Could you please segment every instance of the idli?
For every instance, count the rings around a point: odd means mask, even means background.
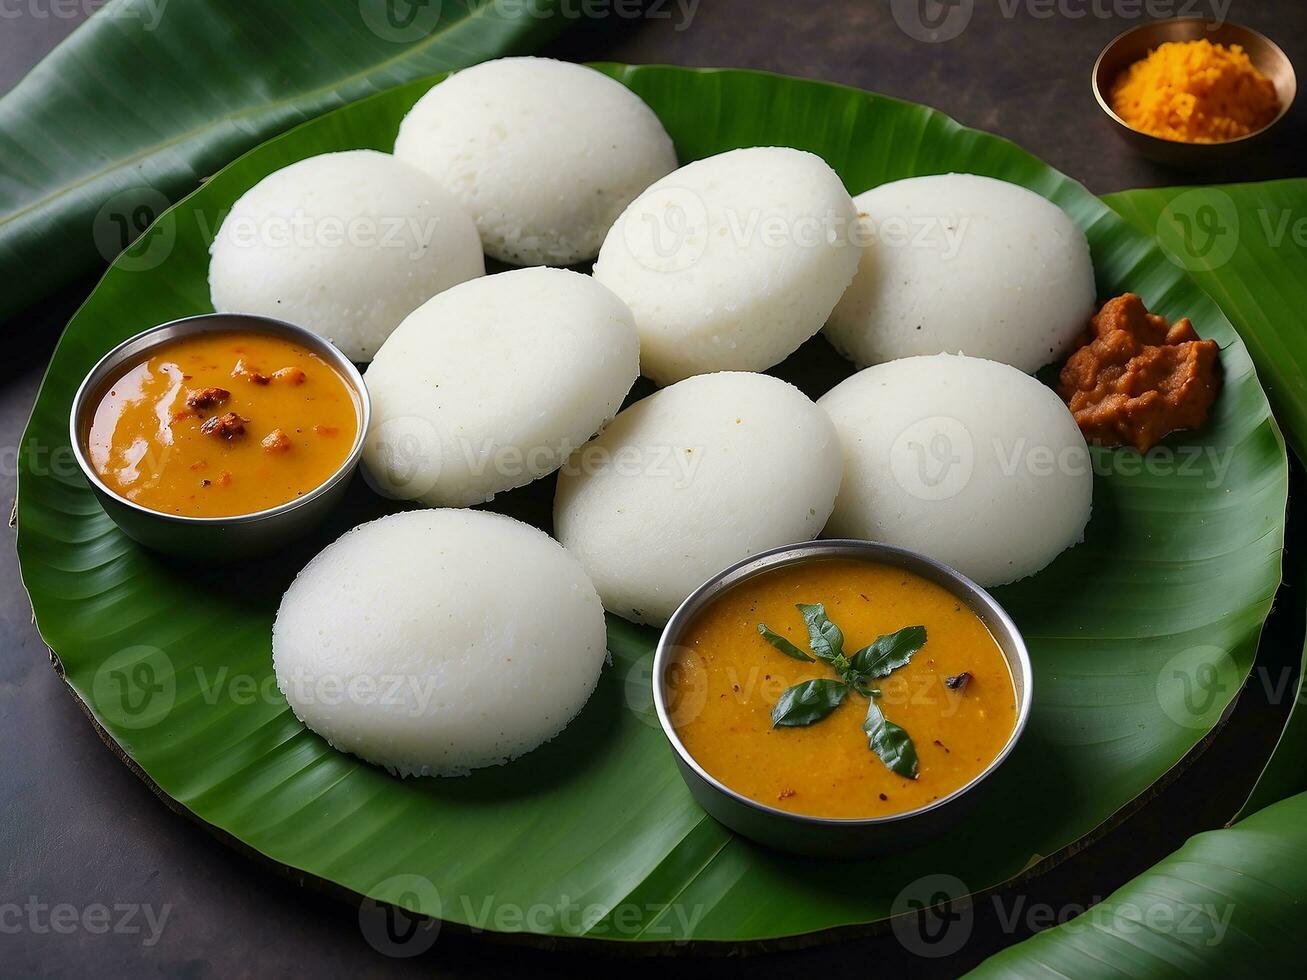
[[[775,378],[759,374],[728,372],[693,377],[657,392],[624,410],[600,436],[572,455],[559,475],[554,508],[554,533],[589,573],[608,611],[638,623],[663,625],[681,602],[707,578],[740,559],[775,546],[815,538],[830,513],[840,481],[841,461],[838,437],[828,417],[798,389]]]
[[[552,472],[614,416],[639,373],[639,343],[631,313],[619,299],[592,278],[563,269],[535,268],[515,270],[470,281],[440,294],[411,314],[384,344],[365,375],[373,410],[362,458],[371,484],[383,494],[436,506],[469,506]]]
[[[901,179],[867,191],[854,199],[859,212],[859,239],[864,246],[856,278],[833,311],[824,333],[837,349],[862,367],[916,355],[957,352],[1006,363],[1029,373],[1068,354],[1095,309],[1094,273],[1086,237],[1058,206],[1022,186],[964,173]]]
[[[429,90],[403,119],[394,148],[396,156],[425,170],[455,196],[475,221],[487,254],[516,265],[567,265],[592,259],[613,221],[639,192],[677,166],[671,139],[647,105],[623,85],[591,68],[544,58],[520,57],[494,60],[455,73]]]
[[[607,655],[604,615],[598,596],[578,562],[540,530],[498,514],[460,510],[418,510],[391,515],[353,529],[321,552],[300,573],[283,596],[273,627],[273,665],[278,685],[296,716],[333,746],[401,775],[454,775],[511,760],[556,736],[576,715],[593,692]]]
[[[831,390],[817,402],[835,423],[844,449],[844,477],[825,535],[875,540],[914,549],[951,566],[988,588],[1036,573],[1082,537],[1091,509],[1092,471],[1087,445],[1071,414],[1055,393],[1027,374],[1005,364],[966,356],[942,354],[907,358],[863,370]]]
[[[860,252],[849,240],[856,219],[853,203],[837,175],[817,155],[784,147],[756,147],[731,151],[686,165],[651,186],[623,213],[606,237],[593,273],[631,306],[639,329],[644,373],[662,386],[696,375],[726,370],[759,371],[775,365],[819,331],[855,273]]]
[[[267,315],[302,325],[328,339],[354,361],[368,361],[402,319],[437,292],[485,273],[484,259],[473,222],[438,183],[419,170],[387,154],[369,150],[355,150],[310,157],[270,174],[236,200],[212,243],[208,282],[215,311]]]

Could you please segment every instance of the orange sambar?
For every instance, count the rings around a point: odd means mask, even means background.
[[[943,587],[909,571],[872,562],[847,559],[820,559],[775,569],[741,582],[711,602],[690,624],[668,675],[669,713],[687,752],[710,774],[731,789],[763,804],[801,814],[832,818],[871,818],[920,808],[961,788],[985,770],[1007,744],[1016,724],[1016,694],[1007,661],[995,638],[969,606]],[[916,780],[895,774],[871,751],[863,726],[869,698],[852,691],[830,715],[808,727],[773,727],[771,711],[786,688],[806,680],[838,676],[825,662],[807,663],[786,656],[758,635],[760,622],[808,652],[808,634],[797,604],[824,604],[828,618],[844,631],[844,653],[851,654],[884,635],[909,626],[924,625],[928,639],[908,664],[875,683],[882,695],[877,702],[886,718],[908,732],[920,762]],[[944,683],[965,673],[970,676],[955,690]]]
[[[338,470],[350,454],[358,433],[360,409],[357,393],[338,371],[315,353],[286,339],[257,333],[213,331],[194,334],[159,345],[123,373],[103,392],[90,429],[88,448],[92,466],[109,489],[136,504],[158,512],[191,517],[223,517],[250,514],[283,504],[313,490]]]

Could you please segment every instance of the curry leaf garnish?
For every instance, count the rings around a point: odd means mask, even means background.
[[[787,639],[768,628],[765,624],[758,623],[758,632],[769,644],[787,656],[797,660],[808,662],[814,662],[814,658],[810,656]]]
[[[892,634],[880,636],[871,644],[858,651],[850,657],[851,668],[857,674],[873,678],[884,678],[894,670],[907,665],[913,656],[926,642],[926,631],[924,626],[908,626]]]
[[[823,603],[815,604],[798,604],[796,607],[802,615],[808,628],[811,649],[817,658],[827,662],[832,662],[843,658],[843,648],[844,636],[841,630],[828,618]]]
[[[904,729],[887,719],[874,699],[869,702],[867,715],[863,727],[868,737],[870,747],[890,770],[901,776],[915,780],[918,775],[918,757],[913,742]]]
[[[882,690],[869,684],[872,680],[889,676],[894,670],[907,665],[927,641],[925,626],[910,626],[880,637],[850,656],[843,654],[844,634],[828,617],[823,604],[796,604],[808,628],[810,648],[817,660],[827,663],[840,679],[813,679],[796,684],[784,690],[771,714],[774,727],[801,727],[811,725],[833,713],[852,691],[868,699],[868,712],[863,726],[870,748],[890,770],[907,778],[917,779],[918,759],[912,740],[902,728],[886,719],[876,702],[882,698]],[[787,656],[805,662],[815,662],[812,656],[760,622],[757,631],[769,644]],[[952,689],[962,687],[970,676],[964,673],[945,682]]]
[[[773,725],[779,727],[800,727],[810,725],[826,717],[842,703],[850,689],[842,681],[829,679],[814,679],[794,685],[784,691],[772,712]]]

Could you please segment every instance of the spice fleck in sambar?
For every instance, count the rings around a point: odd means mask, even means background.
[[[767,805],[805,815],[832,818],[866,818],[891,815],[923,807],[967,785],[992,763],[1009,741],[1017,720],[1017,696],[1006,656],[977,613],[947,589],[910,571],[874,562],[848,559],[821,559],[773,569],[739,583],[711,602],[687,627],[681,650],[669,666],[667,685],[671,721],[687,752],[712,776],[736,792]]]

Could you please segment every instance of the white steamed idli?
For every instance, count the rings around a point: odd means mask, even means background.
[[[303,569],[282,598],[273,629],[273,663],[278,685],[297,717],[334,746],[401,775],[454,775],[513,759],[556,736],[577,715],[594,690],[607,654],[604,615],[598,596],[579,563],[543,532],[499,514],[462,510],[418,510],[392,515],[357,527],[327,547]]]
[[[323,154],[294,163],[265,177],[236,201],[211,246],[209,285],[215,311],[267,315],[299,324],[330,340],[354,361],[368,361],[390,333],[413,309],[447,287],[485,274],[484,259],[474,225],[450,195],[427,175],[387,154],[368,149]]]
[[[987,588],[1034,574],[1081,539],[1091,511],[1092,471],[1087,444],[1069,411],[1055,393],[1025,373],[1002,363],[958,355],[941,354],[908,358],[865,369],[831,390],[817,402],[835,423],[844,449],[844,477],[825,536],[869,539],[914,549],[953,567]]]
[[[795,387],[768,375],[730,372],[693,377],[658,392],[625,409],[600,436],[574,454],[559,475],[554,510],[554,533],[589,573],[608,610],[635,622],[663,626],[677,606],[703,581],[734,562],[772,547],[815,538],[829,516],[840,481],[841,461],[837,435],[828,417]]]
[[[619,83],[588,67],[543,58],[519,57],[494,60],[456,73],[429,90],[402,121],[394,149],[397,156],[425,170],[455,195],[476,222],[486,253],[499,260],[520,265],[568,265],[594,258],[610,225],[637,194],[677,165],[671,139],[648,105]]]
[[[964,173],[903,179],[874,188],[854,199],[860,214],[859,238],[865,244],[857,276],[832,313],[824,333],[837,349],[861,367],[916,355],[957,352],[1003,362],[1030,373],[1067,354],[1094,311],[1095,283],[1089,248],[1085,236],[1058,206],[1022,186]]]
[[[759,371],[775,365],[819,331],[855,273],[860,251],[849,240],[856,217],[853,203],[837,175],[816,155],[780,146],[739,149],[691,163],[652,185],[623,213],[605,239],[593,273],[631,306],[640,332],[643,372],[662,386],[694,375],[726,370]]]
[[[618,298],[590,277],[560,269],[536,268],[510,271],[470,281],[438,295],[411,314],[382,347],[365,375],[372,404],[372,418],[362,456],[372,486],[387,495],[435,506],[470,506],[550,473],[616,414],[639,372],[638,340],[630,312]]]

